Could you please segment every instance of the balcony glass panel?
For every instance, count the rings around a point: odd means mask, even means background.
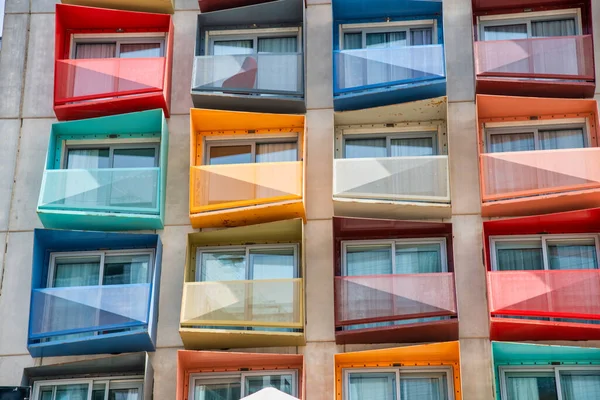
[[[76,169],[46,170],[44,174],[39,207],[44,209],[115,212],[122,211],[137,213],[158,213],[158,206],[159,168],[106,168],[102,169]]]
[[[488,272],[488,284],[490,313],[494,314],[527,317],[549,317],[586,320],[600,319],[600,304],[597,300],[600,295],[600,270],[531,270],[529,271],[498,271]]]
[[[336,315],[336,325],[351,325],[363,323],[392,321],[396,320],[442,316],[455,316],[457,312],[455,303],[454,273],[421,273],[415,274],[380,275],[335,277]]]
[[[359,90],[445,78],[444,54],[443,45],[424,45],[403,47],[362,49],[334,51],[335,94],[338,94],[359,89]]]
[[[344,159],[334,159],[334,196],[339,197],[390,200],[405,200],[443,202],[449,202],[450,198],[448,176],[448,156],[426,156]]]
[[[600,148],[582,148],[578,149],[543,150],[539,151],[519,151],[481,154],[483,201],[488,201],[531,196],[550,193],[573,191],[596,188],[600,187]]]
[[[245,206],[290,200],[298,200],[302,198],[303,167],[301,160],[292,162],[270,162],[246,164],[195,166],[191,168],[192,193],[190,206],[192,212],[198,212]]]
[[[148,319],[150,303],[150,284],[130,284],[126,285],[88,286],[33,289],[32,294],[32,300],[30,322],[30,339],[40,339],[54,336],[140,326],[148,324]]]
[[[498,77],[535,78],[573,80],[594,80],[593,44],[591,35],[581,36],[552,37],[506,40],[479,41],[475,43],[476,57],[476,74],[482,77]]]
[[[56,60],[55,77],[57,83],[55,87],[55,104],[61,104],[109,98],[113,97],[149,93],[163,90],[165,67],[165,57],[156,58],[121,58]]]
[[[194,63],[192,91],[214,91],[238,94],[245,94],[302,95],[304,91],[303,84],[303,53],[272,53],[270,54],[247,54],[225,55],[199,56],[195,57]]]
[[[211,282],[192,282],[184,284],[183,304],[181,319],[182,326],[225,326],[303,328],[303,287],[301,278],[291,279],[250,280]]]

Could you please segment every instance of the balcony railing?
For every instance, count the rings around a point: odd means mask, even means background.
[[[30,339],[42,339],[56,336],[143,326],[148,324],[151,288],[151,284],[132,284],[130,285],[116,285],[54,288],[36,289],[32,290],[30,324]]]
[[[553,193],[575,191],[587,189],[600,188],[600,148],[582,148],[574,149],[491,153],[481,154],[482,192],[483,201],[490,201],[539,195]]]
[[[376,88],[445,78],[444,45],[426,45],[424,46],[416,46],[376,49],[343,50],[334,52],[334,79],[335,85],[334,90],[335,94],[359,90],[364,90]]]
[[[70,103],[157,92],[162,92],[164,84],[165,64],[165,57],[157,58],[129,58],[87,59],[60,60],[56,61],[55,70],[55,105]]]
[[[205,91],[241,94],[263,94],[301,96],[304,92],[303,77],[303,53],[275,53],[271,54],[198,56],[194,59],[192,91]]]
[[[591,320],[600,320],[600,303],[598,299],[600,295],[600,270],[537,270],[533,271],[494,271],[488,272],[488,291],[490,314],[525,317],[548,317]]]
[[[193,282],[185,283],[183,294],[183,304],[181,314],[181,325],[185,327],[208,326],[237,327],[261,327],[294,328],[301,329],[303,325],[303,281],[300,277],[295,279],[251,280],[211,282]]]
[[[49,170],[44,171],[39,204],[39,209],[54,210],[143,213],[152,214],[158,214],[159,194],[159,168],[119,168],[107,169],[71,169]]]
[[[450,202],[448,163],[448,156],[434,156],[399,157],[379,158],[345,159],[334,159],[334,196],[359,199],[398,200],[444,202]]]
[[[192,184],[190,208],[192,213],[240,207],[291,200],[298,200],[302,198],[303,186],[303,164],[301,160],[294,162],[277,162],[203,166],[191,167],[190,175]]]
[[[477,75],[481,77],[550,79],[571,80],[594,80],[594,64],[592,35],[584,36],[554,37],[511,40],[487,41],[479,41],[475,43],[476,71]]]
[[[407,274],[339,277],[335,277],[336,316],[335,314],[336,326],[344,326],[360,324],[442,316],[456,316],[457,312],[455,296],[454,273],[423,273],[421,274]]]

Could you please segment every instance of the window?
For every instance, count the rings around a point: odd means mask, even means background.
[[[600,369],[593,367],[547,367],[532,368],[500,367],[502,400],[529,400],[533,399],[548,400],[586,400],[600,398]]]
[[[301,53],[300,28],[275,28],[266,30],[236,31],[208,31],[209,49],[208,54],[215,55],[235,55],[285,53]]]
[[[344,370],[345,387],[344,400],[378,399],[393,400],[446,400],[453,399],[451,372],[449,369],[433,369],[426,368],[414,369],[397,368],[393,369],[371,368],[373,369],[349,370]]]
[[[542,150],[572,149],[575,148],[585,148],[588,144],[587,136],[585,125],[581,124],[576,124],[572,125],[549,125],[529,126],[505,128],[490,128],[486,129],[486,137],[487,141],[486,148],[488,153]]]
[[[554,12],[547,13],[541,12],[516,14],[513,19],[506,15],[480,18],[481,32],[481,39],[485,41],[492,40],[511,40],[544,37],[574,36],[580,34],[581,30],[580,18],[578,14],[578,10],[564,10],[561,14]]]
[[[95,59],[118,58],[155,58],[164,56],[164,37],[127,38],[113,38],[109,37],[97,38],[90,38],[89,35],[75,35],[73,49],[71,56],[72,59]]]
[[[437,136],[435,132],[416,132],[414,133],[402,133],[386,135],[371,134],[365,135],[344,135],[343,139],[344,145],[344,158],[375,158],[437,155]]]
[[[125,377],[112,379],[108,378],[86,379],[78,379],[54,381],[44,381],[36,382],[34,386],[33,399],[36,400],[143,400],[143,380],[134,377],[130,378]]]
[[[431,21],[412,21],[409,23],[403,23],[399,22],[380,24],[370,24],[366,26],[362,24],[349,24],[341,26],[342,34],[340,46],[342,50],[371,49],[376,49],[437,44],[437,36],[435,22]]]
[[[241,398],[257,392],[264,388],[272,387],[293,396],[297,396],[297,371],[293,370],[248,372],[240,374],[191,374],[190,379],[190,387],[189,400],[237,400]]]
[[[296,138],[282,138],[278,139],[252,140],[242,140],[230,142],[207,141],[207,165],[236,164],[274,162],[289,162],[298,160],[298,144]]]

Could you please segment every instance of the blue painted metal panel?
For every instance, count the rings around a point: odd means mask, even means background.
[[[332,7],[334,16],[334,20],[345,19],[375,18],[409,16],[419,15],[438,14],[442,14],[442,0],[332,0]]]
[[[162,256],[162,244],[158,235],[71,231],[36,229],[34,233],[34,240],[32,274],[32,290],[28,339],[28,349],[33,357],[144,351],[154,351],[156,343],[156,330],[158,315],[158,303]],[[50,329],[44,330],[40,321],[44,313],[38,308],[48,305],[47,301],[55,300],[72,300],[83,309],[86,305],[86,301],[80,301],[71,294],[56,296],[49,300],[46,291],[65,289],[46,289],[50,256],[51,252],[95,251],[102,249],[118,250],[133,249],[155,249],[154,270],[150,284],[128,285],[113,285],[89,288],[89,298],[96,298],[92,292],[103,289],[113,290],[130,289],[133,294],[143,291],[149,293],[144,296],[146,303],[136,304],[130,311],[126,306],[123,312],[117,310],[117,314],[109,314],[114,308],[104,307],[108,317],[102,321],[113,325],[71,327],[56,333]],[[119,329],[136,326],[134,330],[74,338],[58,338],[57,335],[112,329]],[[118,307],[122,307],[120,302],[101,297],[103,301],[114,302]],[[85,289],[73,287],[72,291],[81,291],[85,299]],[[140,310],[148,315],[139,316]],[[50,342],[44,338],[56,338]],[[133,318],[126,318],[129,312]]]

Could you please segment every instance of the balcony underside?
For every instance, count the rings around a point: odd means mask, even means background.
[[[436,342],[451,341],[458,340],[458,319],[450,319],[448,320],[436,321],[425,323],[412,324],[356,330],[336,331],[336,344],[342,344],[389,343],[405,343]]]
[[[306,344],[303,332],[276,332],[254,331],[234,331],[223,329],[208,329],[180,328],[179,332],[186,349],[217,349],[240,348],[267,347],[294,346],[302,346]]]
[[[440,79],[438,80],[411,84],[386,87],[378,89],[360,90],[360,87],[355,91],[342,94],[334,95],[334,111],[345,111],[376,107],[421,100],[443,96],[446,94],[446,79]]]
[[[534,81],[526,79],[508,79],[504,78],[478,77],[476,81],[476,92],[479,94],[486,94],[516,96],[541,97],[572,98],[589,98],[593,97],[595,90],[595,82],[575,81]]]
[[[492,317],[490,320],[490,340],[511,341],[540,340],[600,340],[600,325],[576,323],[530,320],[503,318],[496,318]]]
[[[54,229],[90,230],[113,231],[138,230],[147,230],[162,229],[164,225],[161,216],[154,215],[116,213],[87,212],[73,211],[56,211],[42,210],[38,209],[38,215],[44,227]]]
[[[252,112],[273,113],[296,114],[302,114],[306,112],[305,98],[289,96],[265,96],[241,94],[229,94],[223,93],[191,90],[194,107],[197,108]]]
[[[62,3],[84,6],[103,8],[107,8],[124,10],[137,11],[172,14],[174,11],[174,5],[173,7],[174,0],[62,0]]]
[[[451,204],[420,202],[373,200],[365,199],[354,199],[334,197],[334,214],[337,216],[388,219],[392,216],[396,219],[424,219],[431,218],[436,219],[449,218],[451,215]]]
[[[296,200],[269,204],[265,204],[239,208],[190,214],[191,223],[194,228],[219,227],[230,227],[255,224],[271,222],[282,220],[300,218],[305,218],[305,209],[303,200]]]
[[[96,354],[108,354],[132,352],[145,351],[154,351],[155,347],[147,330],[141,330],[133,332],[123,332],[104,335],[80,338],[67,341],[55,341],[28,345],[28,349],[32,357],[46,357]]]
[[[598,207],[600,204],[600,189],[585,190],[570,192],[548,194],[536,196],[506,200],[488,202],[482,203],[482,216],[487,217],[525,216],[578,210]]]

